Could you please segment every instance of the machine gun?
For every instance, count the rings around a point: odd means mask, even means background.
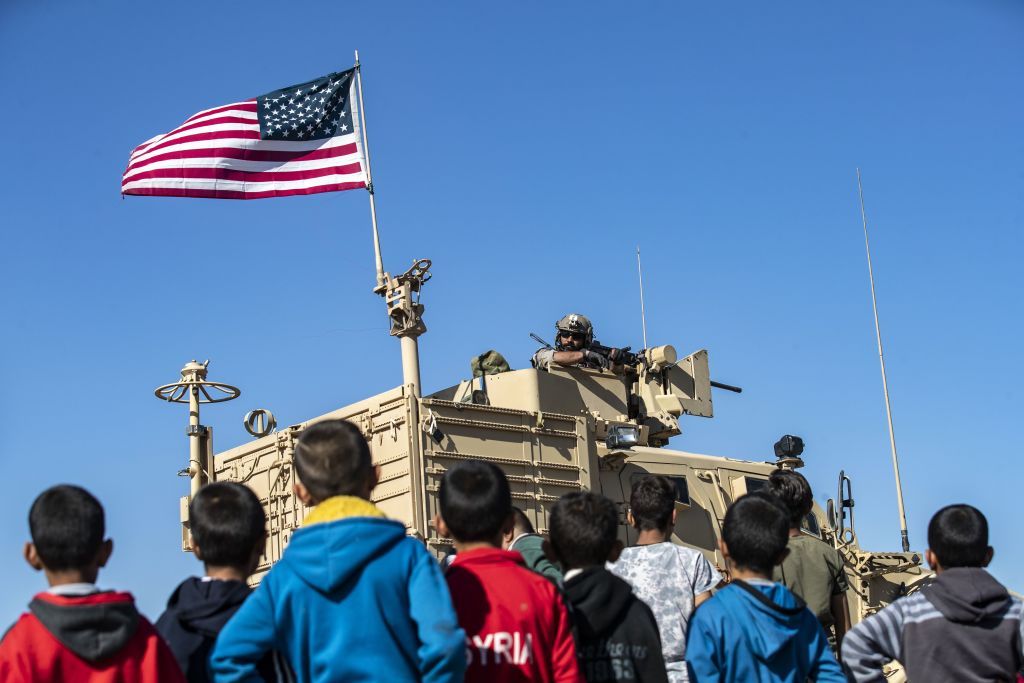
[[[621,348],[608,347],[593,341],[588,347],[588,349],[608,359],[610,363],[619,364],[629,366],[636,366],[640,360],[641,354],[631,352],[629,346]]]
[[[630,347],[617,348],[605,346],[593,341],[587,348],[587,349],[604,357],[611,363],[621,364],[634,367],[639,363],[642,356],[642,351],[639,353],[634,353],[630,351]],[[530,333],[530,337],[539,343],[547,349],[555,350],[554,347],[534,333]]]

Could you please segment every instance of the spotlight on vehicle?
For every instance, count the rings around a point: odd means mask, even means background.
[[[636,426],[617,425],[609,428],[605,441],[606,445],[609,449],[624,448],[629,448],[639,443],[639,430]]]

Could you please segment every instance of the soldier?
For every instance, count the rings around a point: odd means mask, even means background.
[[[607,369],[625,361],[629,355],[628,349],[607,348],[603,347],[604,352],[599,352],[591,348],[594,344],[593,326],[586,316],[575,313],[564,315],[556,324],[555,348],[548,347],[539,349],[532,358],[532,363],[535,368],[547,370],[552,362],[562,366]]]

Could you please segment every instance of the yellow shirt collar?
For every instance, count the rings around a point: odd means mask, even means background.
[[[316,524],[330,522],[352,517],[373,517],[386,518],[385,514],[371,502],[361,498],[353,496],[342,495],[329,498],[316,505],[303,522],[304,527]]]

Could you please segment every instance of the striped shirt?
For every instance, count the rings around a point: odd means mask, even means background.
[[[912,595],[902,598],[856,625],[846,636],[842,644],[842,662],[850,679],[859,683],[887,681],[881,667],[893,659],[903,664],[910,681],[946,681],[969,682],[1013,681],[1024,660],[1024,626],[1021,600],[1008,594],[983,569],[963,568],[944,572],[933,584]],[[957,581],[944,581],[949,573],[960,573]],[[990,584],[1002,589],[1003,596],[994,595]],[[967,618],[973,605],[976,609],[973,620]]]

